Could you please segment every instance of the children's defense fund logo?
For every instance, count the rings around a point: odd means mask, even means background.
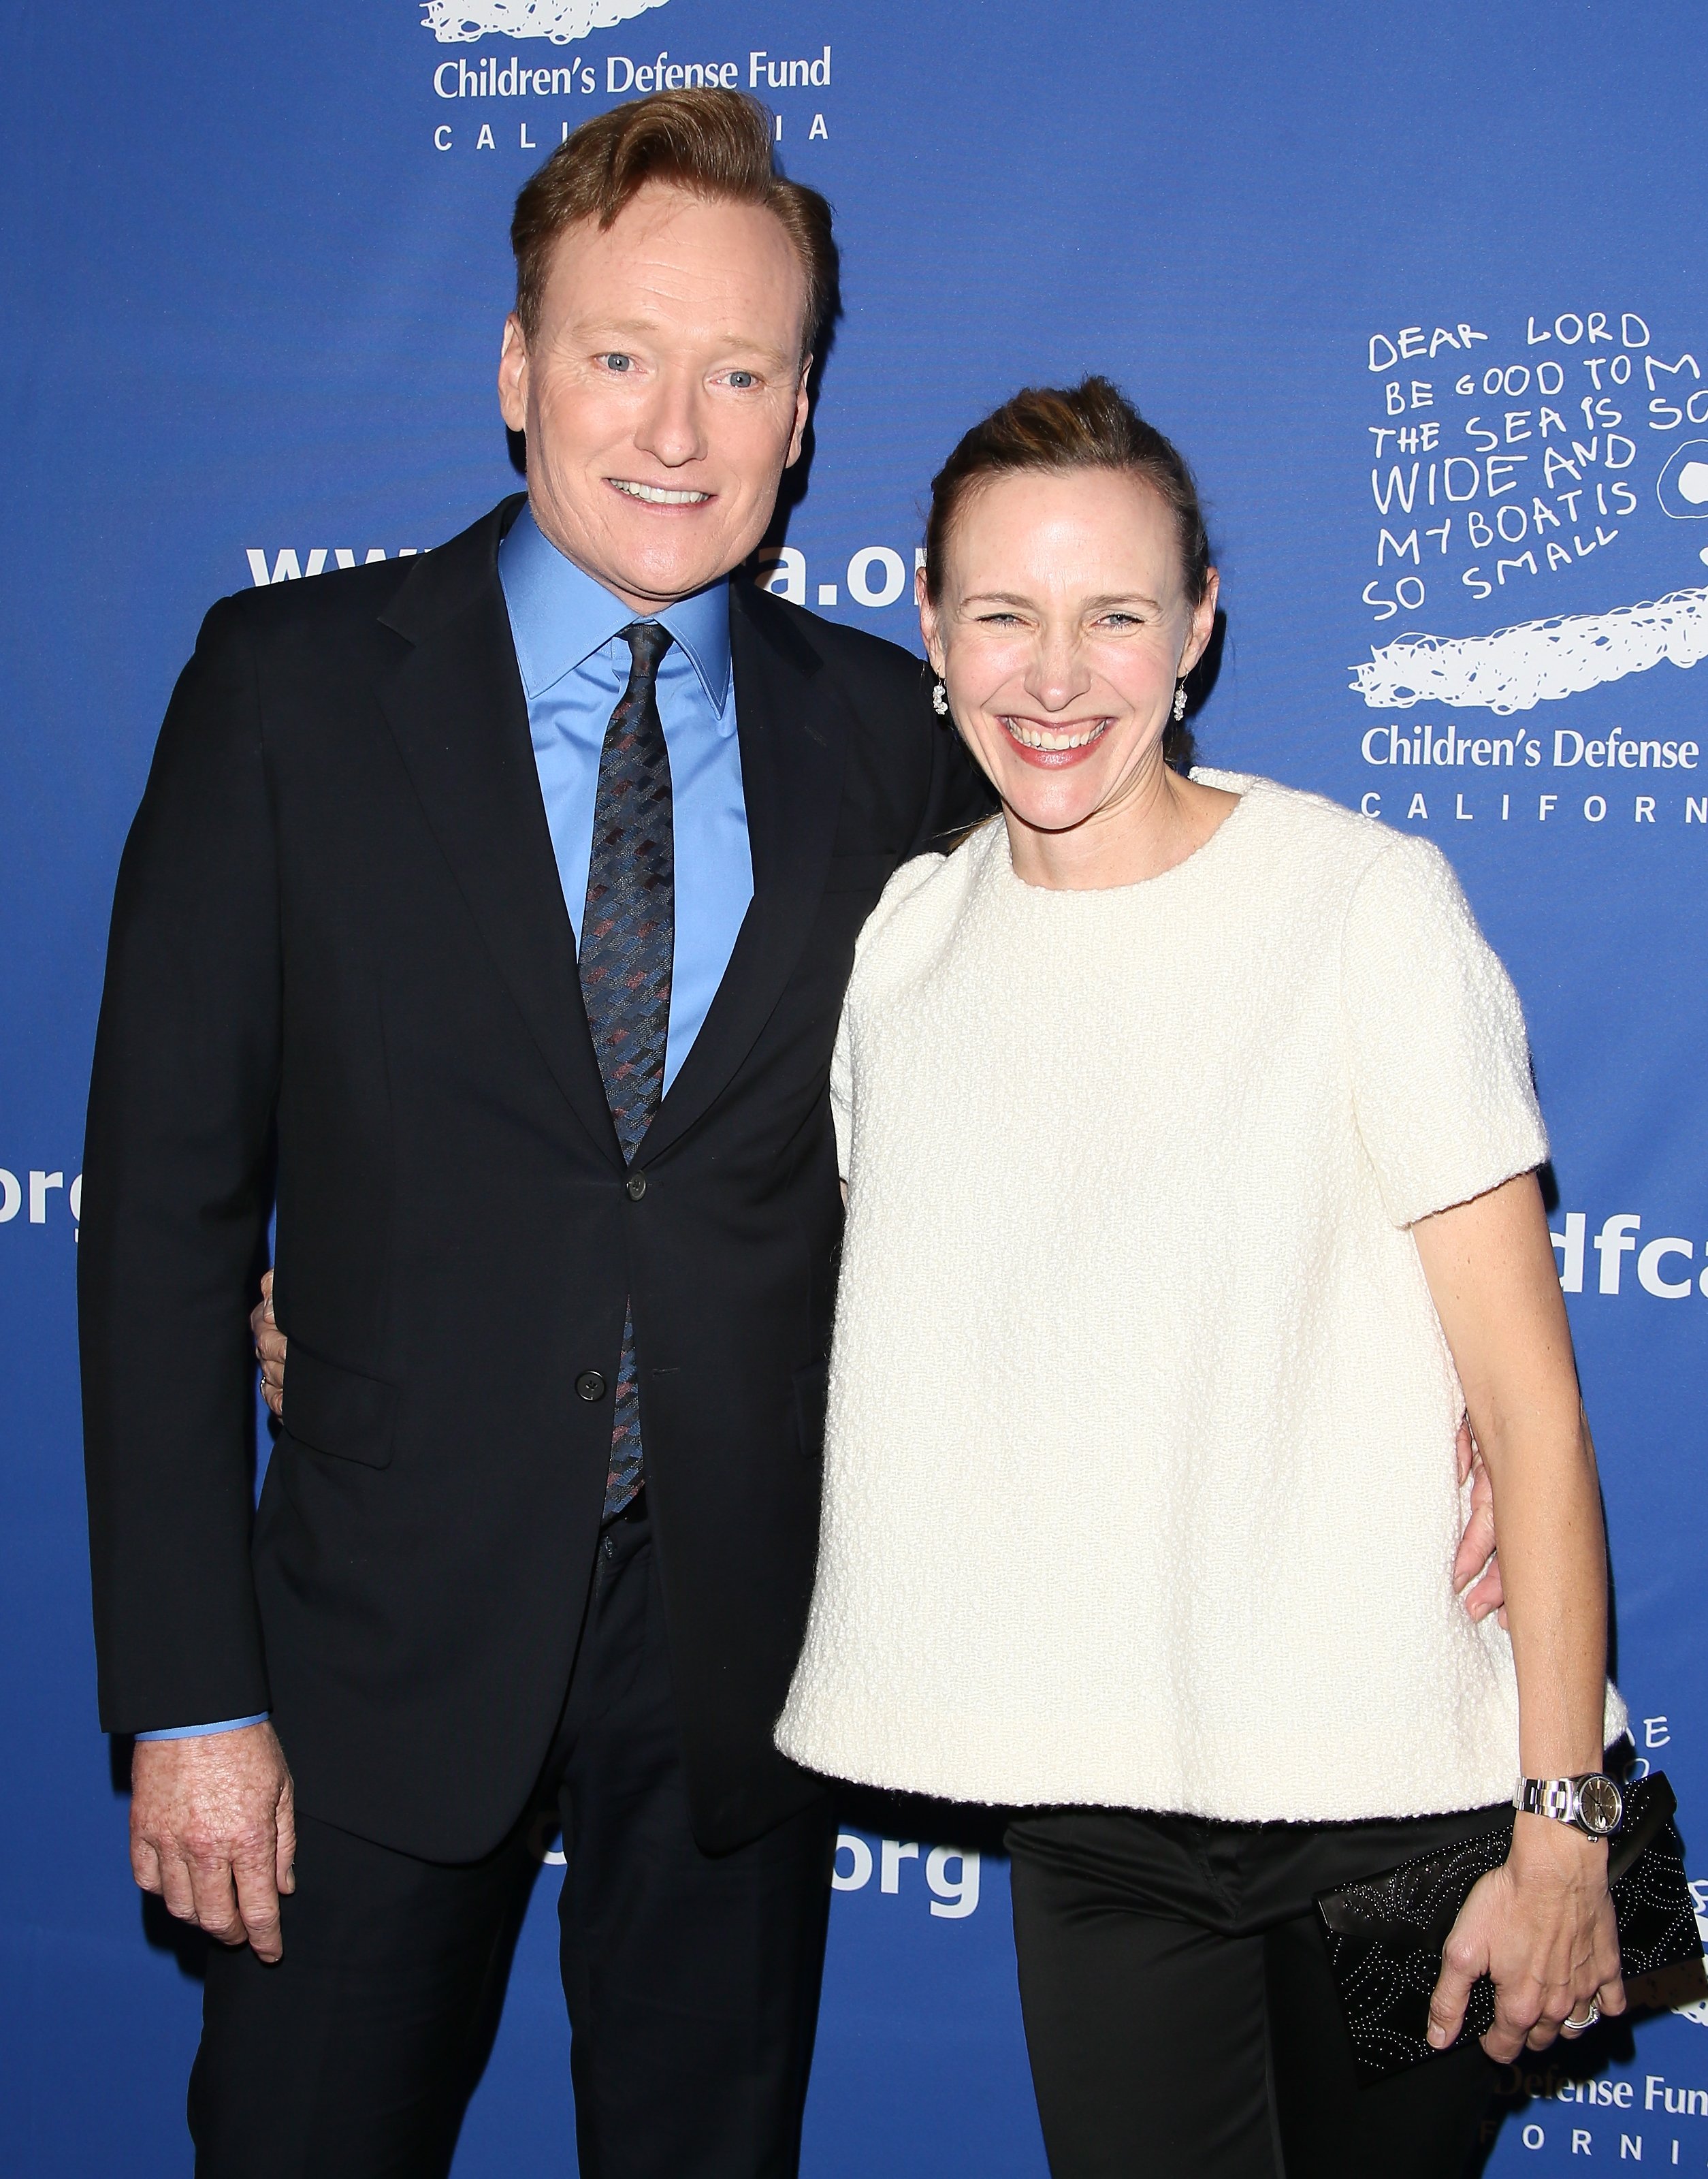
[[[578,41],[596,30],[608,28],[667,3],[667,0],[423,0],[423,22],[440,42],[473,42],[490,34],[506,35],[516,39],[541,38],[560,45]]]
[[[769,102],[775,143],[812,145],[830,138],[831,47],[780,57],[763,47],[716,58],[672,58],[668,48],[641,55],[583,49],[575,53],[529,52],[517,41],[537,40],[564,48],[669,4],[667,0],[418,0],[421,24],[440,45],[469,46],[490,37],[514,41],[506,57],[501,47],[469,59],[447,57],[431,68],[431,89],[437,101],[476,102],[452,114],[437,107],[430,139],[437,153],[497,153],[501,135],[516,131],[506,148],[535,155],[556,148],[550,130],[556,123],[560,142],[567,140],[588,100],[712,87],[760,94]],[[570,110],[538,102],[572,101]]]

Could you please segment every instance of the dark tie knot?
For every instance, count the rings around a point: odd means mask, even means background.
[[[674,640],[671,631],[654,621],[632,623],[620,633],[631,650],[632,669],[627,694],[632,694],[653,687],[660,662]]]

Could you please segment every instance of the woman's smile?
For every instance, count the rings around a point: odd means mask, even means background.
[[[1001,722],[1009,737],[1025,761],[1048,769],[1060,769],[1081,760],[1104,734],[1111,722],[1108,715],[1090,720],[1049,724],[1014,715],[1004,715]]]

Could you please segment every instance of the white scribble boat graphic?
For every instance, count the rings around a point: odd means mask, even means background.
[[[561,45],[579,41],[594,30],[608,28],[666,3],[668,0],[423,0],[423,22],[440,42],[471,42],[492,33],[518,39],[539,37]]]
[[[1708,588],[1694,588],[1602,612],[1530,621],[1481,636],[1454,639],[1414,634],[1373,650],[1369,661],[1351,668],[1351,689],[1371,707],[1404,709],[1422,702],[1464,708],[1483,707],[1502,716],[1581,693],[1666,662],[1689,668],[1708,656]]]

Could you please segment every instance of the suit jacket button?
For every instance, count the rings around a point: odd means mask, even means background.
[[[638,1201],[643,1197],[647,1188],[647,1182],[644,1174],[639,1172],[630,1173],[626,1183],[627,1193],[631,1200]]]
[[[573,1383],[576,1394],[584,1402],[594,1404],[604,1397],[606,1389],[606,1381],[602,1373],[589,1369],[578,1375]]]

